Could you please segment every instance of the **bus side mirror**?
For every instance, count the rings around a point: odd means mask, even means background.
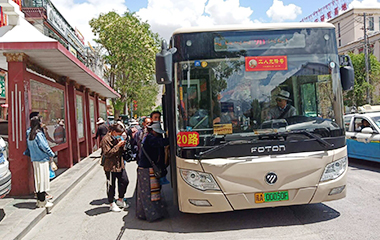
[[[156,80],[157,84],[170,84],[172,81],[172,55],[178,50],[175,48],[167,49],[167,44],[165,40],[163,40],[162,43],[161,52],[156,54]]]
[[[354,78],[355,80],[354,70],[351,59],[350,58],[348,55],[341,55],[339,56],[340,60],[340,69],[341,81],[342,87],[344,91],[348,90],[352,90],[354,86]]]

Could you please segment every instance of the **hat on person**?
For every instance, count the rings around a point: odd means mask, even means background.
[[[275,96],[277,100],[278,99],[283,99],[289,101],[290,101],[292,100],[288,97],[290,97],[290,93],[288,91],[282,90],[281,91],[281,92]]]
[[[129,124],[132,125],[138,125],[139,123],[134,119],[133,118]]]
[[[103,119],[104,118],[99,117],[98,120],[97,124],[96,122],[97,125],[101,124],[105,122]]]
[[[166,132],[161,128],[161,126],[160,122],[156,121],[154,122],[150,125],[147,126],[147,128],[149,128],[156,132],[162,134]]]

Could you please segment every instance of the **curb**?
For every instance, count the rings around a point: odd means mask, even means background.
[[[47,209],[43,208],[39,209],[34,209],[35,203],[35,199],[15,199],[4,208],[5,213],[11,212],[10,216],[6,215],[0,223],[0,239],[21,239],[44,217],[47,213]],[[49,192],[55,198],[51,201],[55,204],[50,210],[58,203],[99,163],[100,156],[100,150],[97,150],[87,157],[75,165],[64,172],[51,182],[51,188]],[[16,205],[25,206],[20,209],[15,208]]]

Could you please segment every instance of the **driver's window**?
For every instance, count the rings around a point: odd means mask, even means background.
[[[355,118],[354,123],[354,128],[355,132],[361,132],[362,129],[366,127],[371,127],[373,129],[371,125],[366,119],[358,117],[359,118]]]

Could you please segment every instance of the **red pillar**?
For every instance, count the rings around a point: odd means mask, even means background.
[[[29,125],[29,103],[32,99],[28,99],[28,94],[30,90],[28,75],[26,68],[27,55],[23,53],[9,53],[6,54],[8,65],[8,99],[8,125],[9,161],[12,174],[12,189],[10,194],[16,196],[32,194],[34,190],[34,182],[32,165],[30,159],[22,154],[26,149],[26,130]]]
[[[73,160],[72,141],[73,138],[72,133],[70,127],[70,116],[74,113],[75,115],[75,108],[72,108],[69,103],[70,97],[68,92],[69,90],[68,78],[66,78],[64,95],[65,97],[65,118],[66,142],[68,143],[68,147],[67,148],[60,151],[58,151],[58,164],[60,168],[69,168],[73,166]]]
[[[87,87],[84,92],[84,97],[85,115],[85,124],[86,134],[87,156],[91,153],[92,153],[92,135],[91,130],[90,111],[90,99],[89,90]]]
[[[70,143],[71,141],[71,145],[73,162],[76,163],[80,161],[80,155],[79,142],[77,125],[77,121],[76,100],[76,95],[75,86],[73,81],[69,81],[69,83],[66,87],[68,99],[68,108],[67,108],[69,113],[67,123],[67,127],[70,133],[70,138],[67,138]]]
[[[95,121],[97,122],[97,119],[100,117],[99,112],[99,96],[98,94],[94,94],[95,102],[94,101],[95,107]],[[98,148],[100,148],[100,142],[98,137],[96,140],[95,138],[96,145],[97,143]],[[97,123],[96,125],[95,128],[97,132],[98,127]],[[106,121],[107,121],[107,119],[103,119]]]

